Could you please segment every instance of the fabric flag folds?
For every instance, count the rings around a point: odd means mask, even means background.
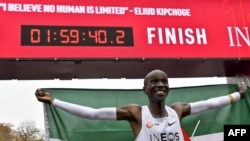
[[[77,117],[63,111],[48,104],[44,104],[46,136],[46,141],[98,141],[102,140],[109,141],[134,141],[133,134],[127,121],[112,121],[90,120]],[[225,124],[250,124],[250,94],[249,89],[246,98],[235,103],[222,108],[203,112],[195,115],[188,116],[182,120],[182,126],[192,141],[219,141],[223,140],[223,128]],[[141,89],[82,89],[60,88],[43,88],[43,90],[50,92],[55,97],[61,100],[95,108],[106,107],[117,107],[129,104],[136,103],[142,105],[147,105],[148,101],[146,96]],[[235,92],[237,85],[235,84],[224,84],[220,85],[213,85],[189,87],[171,88],[168,96],[166,100],[166,104],[169,105],[175,102],[191,102],[205,100],[209,98],[225,95]]]

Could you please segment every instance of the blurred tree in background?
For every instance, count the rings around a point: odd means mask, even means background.
[[[12,124],[8,123],[0,123],[0,141],[44,141],[44,132],[39,129],[35,126],[35,122],[30,120],[28,120],[23,122],[15,129],[14,129]]]
[[[0,141],[12,141],[15,137],[15,136],[12,130],[13,125],[11,124],[0,123]]]

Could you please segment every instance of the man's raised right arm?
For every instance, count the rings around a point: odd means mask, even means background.
[[[117,116],[116,113],[117,111],[115,107],[111,107],[101,108],[97,109],[85,106],[75,104],[63,101],[60,100],[53,97],[47,92],[44,91],[40,89],[37,89],[35,93],[35,97],[36,96],[38,101],[45,103],[50,104],[67,112],[73,115],[87,119],[94,120],[117,120]]]

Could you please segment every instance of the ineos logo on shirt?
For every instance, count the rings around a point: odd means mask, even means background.
[[[179,133],[178,132],[172,133],[174,132],[170,132],[168,133],[161,133],[151,134],[149,135],[150,141],[179,141],[180,139]]]

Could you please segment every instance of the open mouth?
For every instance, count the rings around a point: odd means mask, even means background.
[[[158,95],[165,95],[166,91],[162,90],[157,90],[156,93]]]

